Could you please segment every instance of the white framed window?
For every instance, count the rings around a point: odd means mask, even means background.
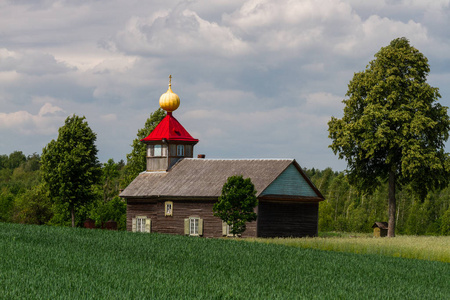
[[[151,219],[146,217],[147,216],[136,216],[136,217],[132,219],[132,231],[135,232],[145,232],[150,233],[151,231]]]
[[[136,218],[136,231],[139,232],[145,232],[146,218],[142,218],[138,217],[140,218]]]
[[[199,222],[199,218],[190,218],[189,221],[190,221],[189,224],[190,231],[189,234],[194,236],[198,236],[199,235],[198,230]]]
[[[198,217],[190,217],[186,219],[185,220],[185,233],[186,235],[195,236],[199,236],[203,235],[203,219],[202,219]]]
[[[177,156],[184,156],[184,145],[177,145]]]
[[[158,145],[154,145],[154,155],[152,156],[162,156],[162,146],[157,144]]]
[[[173,216],[173,202],[171,201],[166,201],[165,204],[165,216]]]

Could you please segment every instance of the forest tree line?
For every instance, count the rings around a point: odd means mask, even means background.
[[[42,224],[64,226],[70,226],[70,215],[67,209],[56,207],[49,197],[43,186],[40,168],[40,155],[36,153],[26,156],[22,151],[15,151],[8,155],[0,155],[0,222],[10,222],[30,224]],[[374,221],[387,221],[387,207],[388,187],[386,182],[378,187],[372,195],[364,195],[350,185],[344,171],[336,172],[331,169],[319,170],[313,168],[304,170],[324,196],[325,200],[319,204],[319,231],[371,232]],[[396,215],[398,233],[416,235],[450,235],[450,187],[428,193],[423,200],[419,199],[410,186],[397,192],[398,202]],[[101,168],[102,173],[100,182],[94,187],[96,197],[94,201],[79,211],[76,217],[76,225],[81,227],[86,218],[93,218],[99,228],[105,222],[112,219],[119,223],[119,229],[124,230],[126,225],[126,203],[118,197],[119,193],[129,182],[130,175],[127,171],[127,164],[123,161],[115,162],[111,158],[107,163],[103,163]]]
[[[9,222],[29,224],[67,226],[71,223],[69,210],[51,201],[48,190],[44,186],[40,169],[41,163],[41,156],[36,153],[27,156],[21,151],[15,151],[8,155],[0,155],[0,222]],[[120,188],[124,183],[125,171],[125,163],[121,161],[117,163],[111,159],[101,167],[101,179],[93,188],[95,198],[92,202],[79,209],[76,218],[76,225],[80,227],[87,218],[93,219],[98,227],[111,219],[117,222],[119,229],[125,229],[126,223],[126,203],[118,196]]]
[[[371,232],[374,222],[388,222],[388,182],[383,183],[375,189],[374,194],[364,194],[349,184],[345,171],[335,172],[331,169],[319,170],[312,168],[305,171],[315,185],[321,192],[326,199],[319,204],[319,231]],[[396,218],[396,231],[401,234],[416,235],[450,235],[450,187],[429,192],[422,200],[409,184],[396,192],[397,201]]]

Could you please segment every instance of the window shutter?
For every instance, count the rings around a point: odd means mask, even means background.
[[[187,218],[188,219],[184,219],[184,233],[185,235],[189,235],[190,232],[189,227],[190,223],[189,225],[189,219]]]
[[[151,220],[152,219],[148,218],[146,220],[145,228],[145,232],[150,233],[151,231]]]
[[[132,218],[132,232],[136,232],[136,218]]]
[[[222,235],[225,236],[227,235],[227,223],[223,221],[222,222]]]
[[[198,232],[198,233],[200,236],[203,235],[203,219],[199,219]]]

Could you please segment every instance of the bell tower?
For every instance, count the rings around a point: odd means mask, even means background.
[[[162,94],[159,101],[160,107],[166,111],[167,115],[147,137],[141,140],[146,146],[147,172],[163,171],[167,171],[179,160],[183,158],[192,158],[194,145],[198,143],[199,139],[194,139],[180,123],[176,119],[172,114],[180,105],[180,97],[171,90],[171,81],[172,77],[170,74],[169,79],[169,87],[166,93]]]

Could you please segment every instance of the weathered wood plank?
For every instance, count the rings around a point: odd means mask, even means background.
[[[144,203],[145,200],[134,199],[134,201],[128,201],[127,208],[127,230],[131,231],[131,220],[136,216],[146,216],[152,219],[152,226],[151,231],[154,232],[184,235],[184,219],[191,217],[198,217],[203,219],[203,237],[222,237],[222,221],[220,218],[213,216],[212,208],[215,201],[195,201],[191,200],[179,201],[173,201],[173,216],[165,216],[164,211],[165,207],[164,205],[165,201],[159,201],[152,203],[148,202]],[[247,223],[247,229],[243,234],[244,237],[256,237],[256,222]]]
[[[280,203],[266,202],[260,201],[258,209],[258,220],[257,233],[258,237],[296,237],[317,236],[318,232],[318,203]]]

